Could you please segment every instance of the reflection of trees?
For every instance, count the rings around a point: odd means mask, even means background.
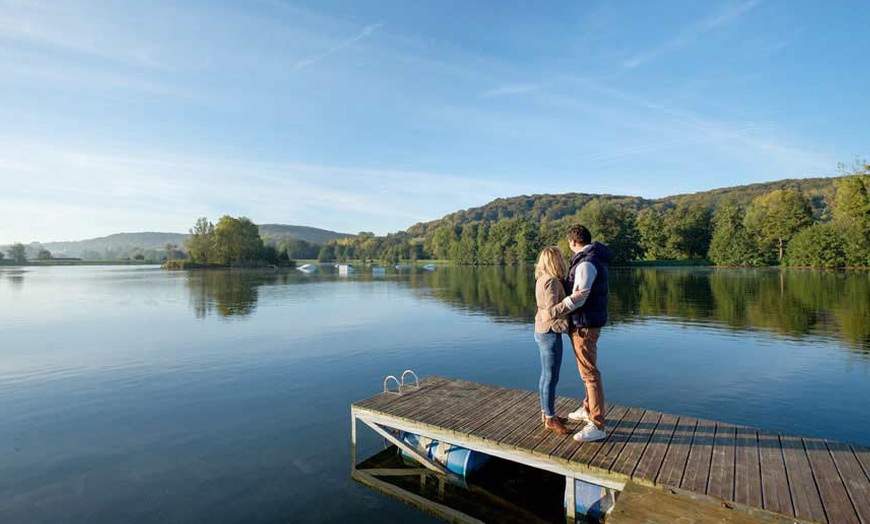
[[[758,269],[639,268],[631,269],[615,268],[610,271],[611,289],[609,307],[611,321],[615,323],[631,322],[652,317],[675,322],[703,322],[735,329],[750,328],[764,329],[785,335],[801,337],[819,335],[837,338],[860,351],[870,353],[870,273]],[[421,273],[411,279],[410,286],[432,288],[435,297],[456,307],[479,311],[502,320],[530,323],[535,313],[534,282],[531,266],[502,268],[443,267],[432,273]]]
[[[617,296],[630,293],[633,287],[638,294],[637,313],[642,317],[672,317],[689,320],[702,320],[712,318],[712,302],[708,270],[691,270],[667,268],[659,269],[648,268],[619,273],[620,278],[611,279],[612,293]]]
[[[454,306],[469,310],[478,310],[502,320],[523,321],[533,318],[536,310],[534,291],[534,281],[530,266],[490,267],[445,266],[433,272],[420,272],[411,277],[410,283],[411,287],[432,288],[434,296]]]
[[[294,272],[259,270],[204,270],[200,271],[190,271],[187,275],[186,285],[190,293],[191,306],[199,319],[215,312],[222,317],[244,317],[253,313],[256,308],[259,296],[259,287],[266,285],[278,285],[296,282],[300,276]]]
[[[24,277],[26,271],[22,270],[13,269],[11,270],[0,270],[0,275],[5,276],[10,283],[10,285],[19,288],[23,285]]]
[[[193,271],[188,274],[187,285],[190,292],[191,303],[197,318],[203,318],[216,311],[218,315],[224,317],[249,315],[255,310],[258,298],[258,292],[257,287],[262,284],[259,278],[253,278],[242,271],[224,271],[208,270],[206,271]]]

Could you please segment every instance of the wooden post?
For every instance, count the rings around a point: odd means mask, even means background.
[[[566,521],[570,524],[574,524],[576,520],[575,482],[574,476],[569,475],[565,477],[565,490],[566,512]]]

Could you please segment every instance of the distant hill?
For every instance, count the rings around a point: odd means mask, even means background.
[[[81,257],[88,252],[95,252],[100,253],[111,252],[126,253],[135,248],[148,249],[164,249],[167,244],[182,246],[189,235],[176,233],[154,232],[142,232],[140,233],[120,233],[102,237],[77,241],[69,241],[38,243],[31,244],[31,246],[41,246],[50,251],[56,257]]]
[[[26,246],[29,258],[34,258],[38,250],[42,248],[48,249],[55,257],[82,257],[87,253],[114,253],[125,254],[134,249],[151,250],[164,250],[167,243],[183,247],[189,234],[158,232],[141,232],[139,233],[119,233],[97,238],[75,241],[49,242],[44,243],[34,242]],[[322,244],[330,240],[348,237],[352,235],[312,227],[275,224],[266,224],[258,226],[265,243],[275,243],[292,238],[316,244]],[[0,246],[4,253],[9,246]]]
[[[689,194],[682,194],[656,199],[651,199],[635,196],[577,193],[527,195],[496,199],[482,206],[457,211],[438,219],[413,225],[406,231],[413,237],[425,237],[441,225],[462,225],[476,221],[492,222],[517,217],[537,223],[558,220],[575,214],[585,205],[594,199],[604,199],[638,211],[647,207],[664,208],[673,207],[679,204],[697,203],[714,208],[725,202],[733,202],[748,206],[753,199],[774,190],[789,188],[801,190],[810,200],[817,217],[828,218],[827,205],[834,193],[834,182],[838,177],[821,178],[790,179],[717,189]]]
[[[263,224],[258,226],[261,237],[268,243],[279,243],[287,239],[304,240],[311,243],[322,245],[331,240],[350,237],[353,235],[305,226],[286,225],[278,224]]]

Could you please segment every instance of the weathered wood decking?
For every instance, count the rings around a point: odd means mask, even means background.
[[[402,394],[384,393],[352,404],[353,417],[374,419],[392,427],[409,430],[496,455],[526,456],[533,462],[576,473],[578,477],[601,479],[620,485],[630,481],[701,500],[715,501],[750,512],[762,510],[799,520],[830,523],[870,523],[870,449],[814,438],[796,437],[754,428],[615,405],[610,405],[606,416],[609,437],[602,441],[582,444],[542,428],[537,393],[431,376],[420,381],[419,388],[404,388]],[[559,397],[556,408],[561,415],[576,407],[578,400]]]

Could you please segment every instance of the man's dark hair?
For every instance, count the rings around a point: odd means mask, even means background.
[[[574,241],[582,245],[587,245],[591,243],[591,233],[586,227],[582,225],[577,224],[571,226],[568,230],[566,234],[567,239]]]

